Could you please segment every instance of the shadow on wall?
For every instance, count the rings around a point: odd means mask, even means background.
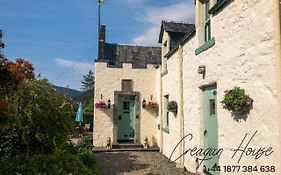
[[[158,115],[158,107],[152,108],[154,107],[150,107],[148,104],[145,108],[145,110],[149,112],[149,113],[155,117],[159,116]]]
[[[112,104],[111,108],[102,108],[96,109],[104,113],[105,115],[106,113],[106,116],[110,118],[112,121],[113,119],[113,106]]]
[[[233,111],[232,113],[231,111],[231,115],[234,121],[239,122],[241,122],[243,120],[245,122],[247,122],[248,116],[250,113],[251,112],[244,113],[246,112],[237,112]]]

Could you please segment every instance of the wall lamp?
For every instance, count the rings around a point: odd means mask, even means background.
[[[146,100],[143,100],[142,103],[142,108],[145,108],[146,104]]]
[[[108,108],[111,108],[111,100],[109,98],[108,103]]]

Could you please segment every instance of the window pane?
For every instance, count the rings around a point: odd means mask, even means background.
[[[122,88],[121,86],[122,91],[133,91],[133,89],[132,80],[122,80]]]
[[[130,104],[129,103],[131,102],[127,101],[123,101],[123,109],[124,111],[128,111],[129,110],[129,106]]]
[[[206,21],[210,18],[210,14],[208,12],[210,8],[210,4],[208,0],[205,4],[205,21]]]
[[[207,41],[211,39],[211,30],[210,21],[208,21],[207,23],[206,21],[205,28],[205,41]]]

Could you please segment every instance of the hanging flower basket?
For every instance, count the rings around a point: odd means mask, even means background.
[[[229,90],[225,90],[224,93],[225,93],[223,101],[221,102],[223,106],[223,108],[233,112],[236,113],[246,113],[250,111],[250,110],[253,106],[253,100],[249,95],[245,93],[245,90],[239,87],[234,87],[233,89]]]
[[[177,102],[175,101],[171,101],[168,103],[168,107],[167,108],[169,112],[177,113],[177,107],[178,109]]]
[[[95,107],[98,108],[107,108],[107,104],[102,100],[98,101],[96,104],[95,102]]]
[[[148,104],[151,108],[157,108],[158,105],[156,101],[149,101]]]

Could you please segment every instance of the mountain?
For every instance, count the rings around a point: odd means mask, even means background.
[[[82,93],[81,91],[76,90],[72,89],[59,86],[55,86],[54,84],[54,88],[57,92],[62,93],[67,93],[67,95],[71,98],[75,99],[79,99],[81,97]]]

